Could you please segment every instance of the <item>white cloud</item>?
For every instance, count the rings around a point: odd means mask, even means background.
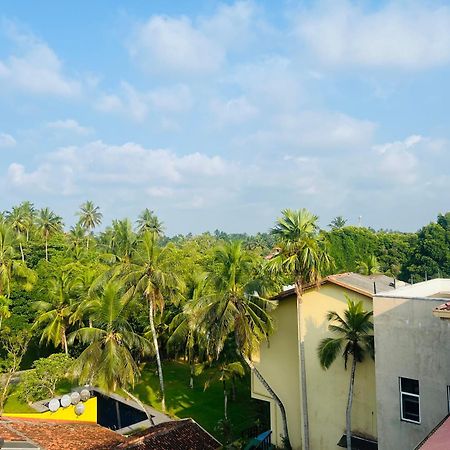
[[[194,73],[199,73],[215,71],[222,65],[225,57],[224,50],[201,31],[195,28],[190,19],[186,17],[175,18],[164,16],[152,16],[147,22],[138,25],[135,30],[129,46],[132,57],[150,71],[166,71]]]
[[[166,114],[171,114],[183,112],[191,108],[193,103],[193,99],[189,87],[183,84],[178,84],[171,86],[165,86],[148,91],[140,91],[130,84],[126,82],[121,82],[119,90],[116,94],[105,94],[100,96],[97,100],[94,106],[99,110],[104,112],[117,113],[128,117],[137,122],[141,122],[145,120],[151,111]],[[166,118],[164,118],[165,123],[170,121]]]
[[[347,1],[323,1],[310,10],[305,9],[298,16],[297,33],[309,46],[314,54],[327,64],[347,66],[351,65],[375,67],[393,67],[409,69],[420,69],[447,64],[450,60],[450,8],[446,6],[431,5],[424,2],[391,2],[366,10],[360,4]]]
[[[8,37],[18,46],[18,54],[11,55],[2,61],[0,59],[0,79],[3,86],[9,86],[19,90],[34,94],[43,94],[67,97],[78,95],[81,91],[81,83],[68,77],[64,72],[63,64],[54,51],[44,42],[32,35],[20,32],[13,24],[9,24],[7,31]]]
[[[258,114],[258,109],[252,104],[249,101],[246,97],[242,96],[241,97],[233,98],[225,101],[223,100],[213,100],[211,103],[211,109],[217,118],[219,125],[227,125],[229,124],[234,125],[243,123],[257,116]]]
[[[81,126],[76,120],[72,119],[67,119],[63,120],[58,120],[46,123],[46,126],[51,129],[69,131],[82,135],[89,134],[91,131],[91,129],[87,127]]]
[[[6,133],[0,133],[0,148],[7,148],[14,147],[16,144],[17,143],[15,138],[11,135]]]

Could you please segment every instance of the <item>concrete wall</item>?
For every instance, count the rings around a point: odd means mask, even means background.
[[[323,450],[338,449],[337,443],[345,431],[345,413],[348,391],[350,371],[345,369],[343,359],[339,358],[326,372],[320,366],[317,354],[317,348],[322,338],[330,336],[326,314],[331,310],[342,314],[347,307],[345,294],[356,300],[363,300],[366,309],[372,310],[372,300],[336,285],[326,284],[318,290],[310,290],[303,295],[301,328],[304,342],[309,425],[311,450]],[[277,329],[270,340],[270,345],[263,344],[260,351],[258,367],[284,402],[287,412],[291,442],[296,450],[301,448],[302,426],[299,367],[296,297],[292,296],[281,300],[274,313]],[[369,359],[357,366],[352,421],[354,431],[367,437],[376,438],[377,433],[376,412],[375,371],[373,360]],[[275,439],[282,433],[281,419],[276,408],[272,405],[272,428]],[[252,395],[257,398],[269,400],[268,395],[258,381],[252,380]],[[279,438],[276,443],[280,444]]]
[[[374,319],[375,329],[377,397],[379,450],[411,450],[448,414],[447,387],[450,383],[450,321],[444,321],[432,316],[432,310],[443,302],[442,300],[426,299],[411,299],[374,297]],[[402,421],[400,415],[399,377],[405,377],[419,380],[421,412],[421,424]],[[400,289],[394,294],[399,295]]]

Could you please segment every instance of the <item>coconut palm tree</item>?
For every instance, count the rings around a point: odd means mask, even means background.
[[[103,215],[100,211],[99,207],[94,205],[93,201],[87,201],[80,206],[80,211],[76,214],[80,217],[79,222],[82,227],[87,231],[87,239],[86,244],[88,250],[89,248],[89,235],[92,230],[101,223]]]
[[[283,420],[284,439],[290,448],[289,437],[285,408],[281,400],[254,365],[251,359],[252,353],[258,349],[261,342],[266,340],[273,329],[273,322],[269,312],[277,305],[272,301],[265,299],[267,288],[258,278],[259,273],[258,263],[250,253],[243,251],[241,241],[232,241],[217,248],[211,265],[214,271],[209,274],[214,294],[203,297],[198,304],[203,329],[207,336],[209,344],[209,352],[218,359],[230,334],[235,340],[236,351],[266,389],[279,407]]]
[[[15,280],[21,284],[25,290],[31,290],[36,280],[36,275],[34,271],[28,268],[24,262],[17,258],[14,243],[14,233],[10,226],[5,223],[0,223],[0,296],[10,297],[12,282]]]
[[[132,256],[135,251],[138,244],[138,239],[132,228],[132,225],[129,219],[125,219],[121,220],[114,220],[112,223],[112,228],[104,233],[106,239],[109,246],[109,251],[115,256],[116,260],[120,261],[122,264],[130,262]]]
[[[33,228],[35,220],[36,212],[36,211],[32,202],[27,201],[23,201],[19,206],[20,210],[22,211],[23,215],[25,218],[25,226],[26,242],[28,243],[30,236],[30,234]]]
[[[32,327],[33,330],[43,327],[41,338],[41,342],[53,343],[55,347],[61,346],[68,355],[68,350],[67,333],[70,327],[71,319],[77,308],[79,300],[80,288],[78,280],[70,270],[62,270],[51,278],[49,284],[46,288],[47,300],[34,302],[33,307],[40,313]]]
[[[19,245],[21,256],[23,263],[25,259],[22,242],[23,239],[26,235],[27,230],[28,222],[27,216],[24,209],[19,206],[14,206],[12,210],[6,213],[7,221],[16,234],[17,241]]]
[[[199,320],[199,310],[197,307],[200,299],[207,294],[207,273],[194,273],[187,279],[187,290],[186,295],[187,301],[183,307],[182,311],[173,318],[170,324],[169,329],[170,336],[167,342],[168,349],[183,351],[190,367],[190,380],[189,385],[192,390],[194,386],[195,365],[196,359],[201,351],[207,347],[206,341],[207,337],[198,326]]]
[[[181,280],[176,276],[170,263],[170,246],[166,246],[162,248],[158,245],[156,233],[146,231],[143,235],[137,250],[133,253],[130,262],[118,268],[123,272],[123,280],[133,291],[135,296],[141,298],[148,309],[149,326],[157,363],[160,387],[162,410],[165,411],[165,397],[164,380],[158,341],[158,336],[155,325],[155,315],[158,310],[162,313],[164,306],[165,300],[168,296],[172,296],[178,291],[181,286]]]
[[[162,236],[164,229],[163,223],[159,221],[159,220],[155,213],[147,208],[139,215],[139,216],[136,222],[137,226],[138,233],[143,233],[146,231],[150,231],[155,233],[159,236]]]
[[[63,226],[62,217],[58,216],[52,211],[48,208],[44,208],[39,211],[37,219],[37,226],[43,237],[45,241],[45,249],[46,261],[48,261],[48,240],[51,235],[61,231]]]
[[[129,321],[130,305],[132,298],[132,291],[126,289],[124,284],[116,279],[111,279],[99,287],[92,299],[85,304],[85,308],[93,323],[92,327],[82,327],[70,334],[69,343],[78,340],[87,346],[75,362],[73,368],[73,375],[82,383],[93,383],[109,392],[113,392],[121,389],[141,406],[152,424],[152,418],[144,406],[128,389],[134,386],[140,375],[140,370],[136,357],[148,354],[151,349],[151,343],[144,337],[136,333]]]
[[[365,311],[362,301],[356,302],[347,297],[347,308],[342,316],[335,312],[329,312],[326,319],[330,322],[329,329],[335,337],[329,337],[322,340],[319,345],[318,352],[320,363],[324,369],[328,369],[335,360],[341,355],[344,359],[344,366],[346,370],[350,357],[351,363],[350,380],[346,412],[346,433],[347,449],[351,450],[351,416],[355,375],[357,363],[362,362],[367,355],[374,358],[374,344],[372,316],[373,311]]]
[[[331,220],[332,221],[328,225],[332,230],[344,228],[343,227],[346,225],[347,221],[343,216],[338,216]]]
[[[302,396],[303,424],[303,433],[305,445],[305,450],[309,450],[309,431],[306,384],[306,374],[304,356],[304,339],[302,333],[302,295],[305,287],[319,283],[323,273],[331,267],[332,261],[327,251],[325,243],[319,233],[319,229],[317,224],[318,218],[306,209],[295,211],[286,208],[272,230],[272,234],[276,236],[278,241],[276,250],[270,257],[268,264],[269,271],[273,273],[281,273],[293,280],[297,299],[299,346]]]

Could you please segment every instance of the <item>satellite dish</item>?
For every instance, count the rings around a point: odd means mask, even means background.
[[[49,401],[48,407],[51,412],[55,412],[59,409],[60,405],[60,403],[58,399],[55,398]]]
[[[82,403],[78,403],[74,408],[75,414],[78,416],[82,415],[84,413],[85,409],[85,405]]]
[[[80,402],[81,397],[79,392],[75,391],[76,392],[72,392],[70,396],[72,404],[75,405]]]
[[[62,396],[60,400],[61,406],[65,408],[69,406],[71,403],[71,396],[66,394]]]
[[[89,390],[85,389],[83,389],[80,393],[80,397],[82,401],[86,401],[90,398],[90,394]]]

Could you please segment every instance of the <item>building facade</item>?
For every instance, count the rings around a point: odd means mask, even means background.
[[[374,297],[374,311],[376,370],[378,445],[379,450],[412,450],[450,413],[450,321],[438,319],[432,312],[450,298],[450,279],[436,279],[386,292],[382,292]]]
[[[372,300],[373,292],[394,288],[393,279],[380,275],[368,277],[356,274],[342,274],[327,277],[319,288],[311,287],[304,291],[302,305],[298,307],[295,292],[291,289],[280,294],[277,298],[279,303],[274,315],[277,328],[267,344],[261,346],[259,354],[254,357],[255,364],[282,401],[286,410],[291,443],[294,449],[329,450],[341,448],[337,445],[345,433],[345,415],[349,384],[350,370],[345,370],[343,359],[339,357],[326,372],[320,365],[317,350],[321,340],[331,335],[328,329],[327,313],[332,310],[342,315],[347,307],[347,298],[363,302],[366,310],[372,310]],[[357,366],[352,414],[352,429],[354,434],[369,441],[377,441],[377,422],[374,361],[369,358]],[[277,406],[257,379],[252,376],[252,397],[270,402],[272,435],[274,444],[281,445],[282,425],[281,415]]]

